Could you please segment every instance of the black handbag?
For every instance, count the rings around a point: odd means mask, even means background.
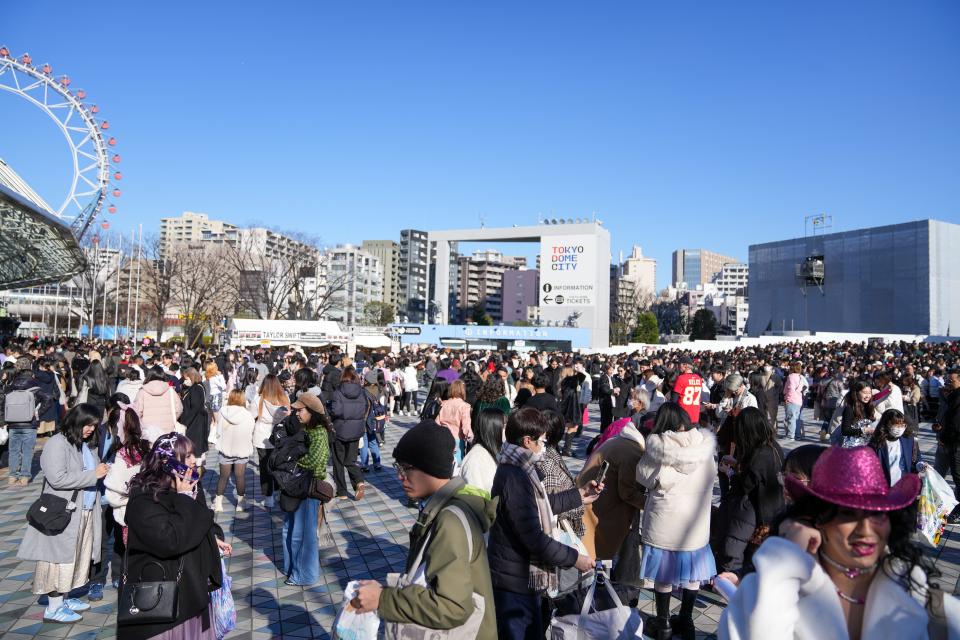
[[[48,485],[45,478],[40,497],[29,507],[27,514],[28,523],[43,535],[52,536],[62,533],[70,523],[73,513],[77,508],[76,501],[79,489],[74,491],[70,500],[56,495],[43,493],[43,489]]]
[[[117,623],[123,625],[152,624],[161,624],[174,622],[178,615],[179,582],[183,572],[184,556],[181,555],[175,580],[168,581],[164,567],[158,561],[150,561],[144,567],[153,565],[159,567],[162,574],[162,581],[146,581],[142,579],[143,567],[135,583],[128,582],[127,567],[128,550],[124,552],[123,570],[118,601]]]

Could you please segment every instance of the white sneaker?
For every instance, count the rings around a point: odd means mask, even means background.
[[[214,498],[213,509],[214,512],[223,512],[223,496],[218,495]]]
[[[264,508],[268,510],[272,509],[273,508],[275,503],[274,499],[273,495],[266,497],[264,501]]]
[[[243,507],[244,500],[245,499],[241,496],[237,498],[236,511],[236,512],[240,513],[244,511],[244,505]]]

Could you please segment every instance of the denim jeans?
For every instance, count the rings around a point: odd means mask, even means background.
[[[375,467],[379,467],[381,464],[381,459],[379,441],[375,438],[370,438],[366,435],[364,435],[360,451],[361,466],[365,468],[369,466],[369,459],[372,453],[373,463]]]
[[[291,581],[299,585],[313,585],[319,578],[319,547],[317,533],[318,514],[320,505],[319,499],[305,498],[294,513],[285,513],[282,532],[284,559],[283,571]]]
[[[786,436],[790,437],[791,426],[794,430],[794,439],[798,440],[802,440],[804,436],[803,432],[802,411],[802,405],[787,403],[785,406],[785,412],[784,425]]]
[[[34,447],[37,439],[37,430],[32,428],[11,428],[7,429],[9,434],[8,444],[9,448],[9,476],[31,478]]]

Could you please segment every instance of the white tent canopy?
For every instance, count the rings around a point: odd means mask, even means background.
[[[231,347],[256,345],[273,346],[298,345],[304,347],[317,347],[331,344],[346,347],[351,339],[349,333],[342,330],[337,322],[331,321],[283,320],[269,320],[233,318],[229,326]]]

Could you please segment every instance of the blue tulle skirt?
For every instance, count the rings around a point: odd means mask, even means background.
[[[709,544],[695,551],[671,551],[658,548],[647,544],[643,546],[640,575],[645,587],[650,588],[653,583],[668,584],[674,586],[684,586],[694,582],[707,582],[717,574],[715,560]]]

